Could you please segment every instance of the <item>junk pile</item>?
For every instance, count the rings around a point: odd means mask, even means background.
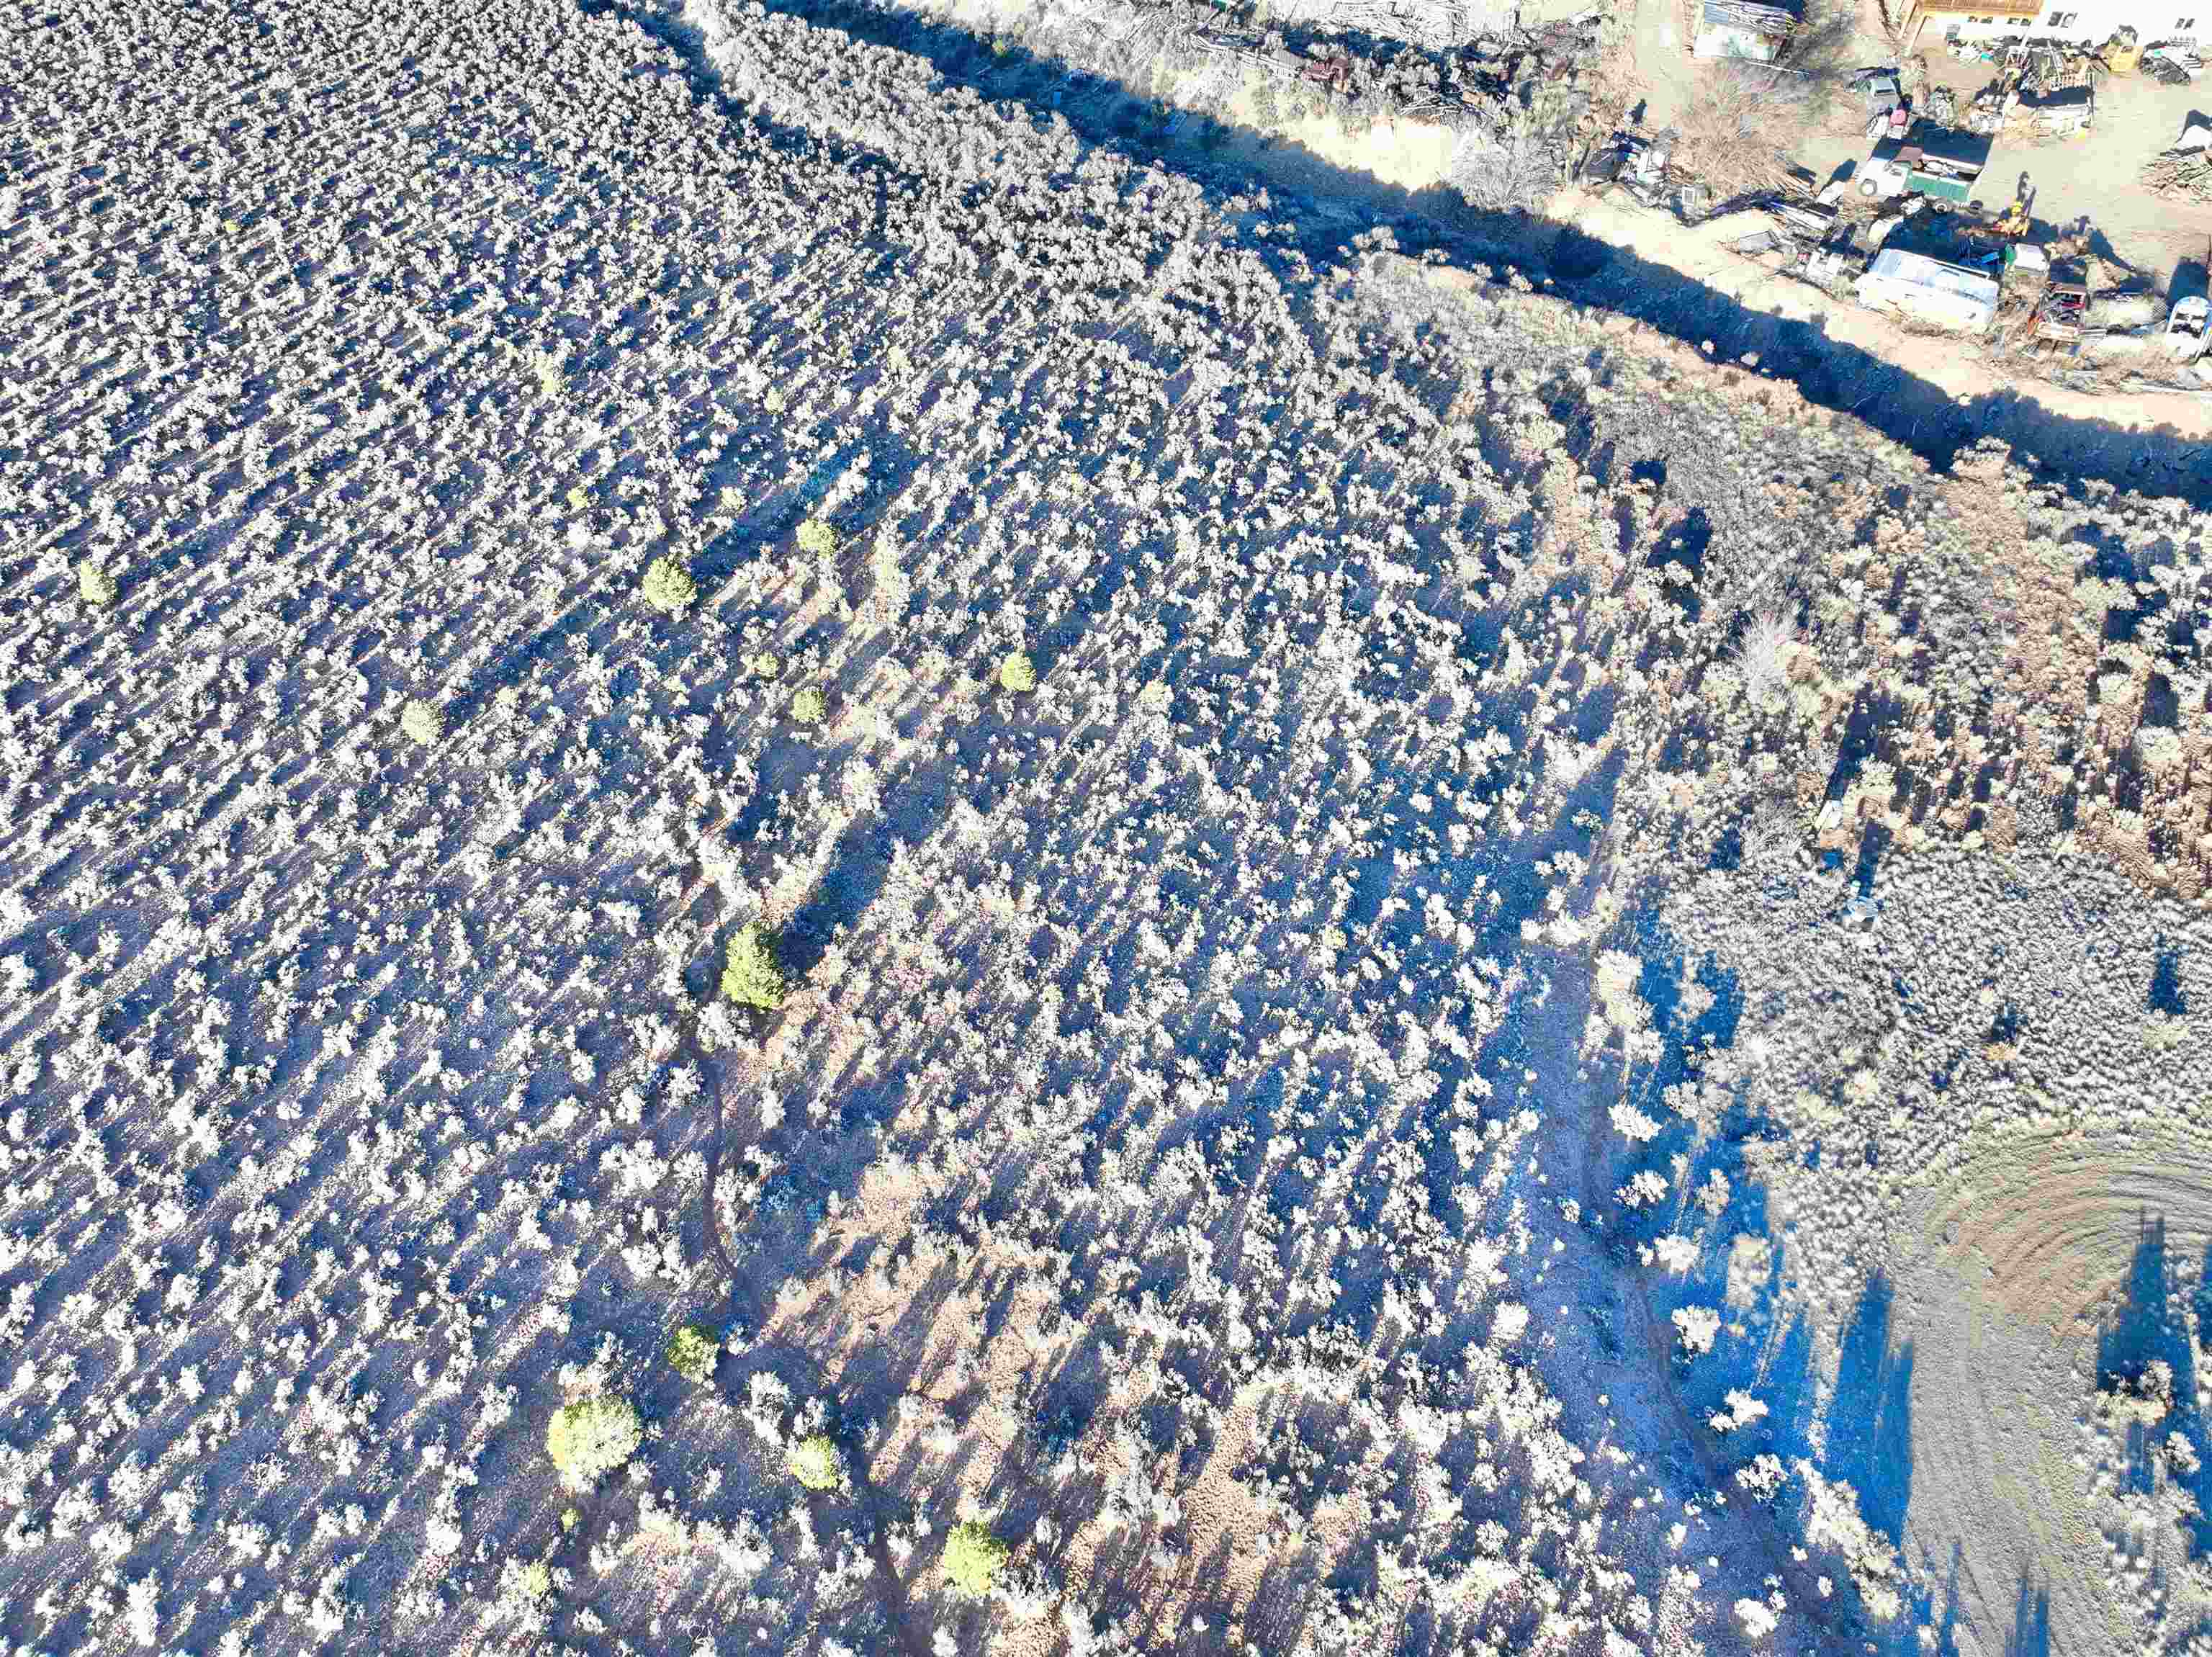
[[[2212,136],[2203,127],[2191,129],[2201,141],[2191,147],[2169,149],[2144,163],[2138,178],[2143,188],[2154,194],[2166,198],[2212,203],[2212,151],[2201,140]],[[2185,134],[2185,144],[2191,135]]]
[[[1516,107],[1529,111],[1541,127],[1572,125],[1588,107],[1588,94],[1577,85],[1594,57],[1600,18],[1595,12],[1577,17],[1480,38],[1447,50],[1324,39],[1295,48],[1281,30],[1255,31],[1218,21],[1191,27],[1182,36],[1190,50],[1224,64],[1259,70],[1278,87],[1303,87],[1382,116],[1447,118],[1457,111],[1495,118],[1502,107]],[[1396,15],[1390,4],[1376,4],[1364,11]]]
[[[1977,94],[1969,107],[1963,122],[1967,130],[1984,135],[1992,135],[2000,131],[2018,102],[2018,94],[2005,79],[2001,78]]]
[[[2045,136],[2072,136],[2087,131],[2094,124],[2095,94],[2086,83],[2023,93],[2019,101],[2016,114]]]
[[[1601,197],[1613,188],[1622,190],[1645,208],[1667,212],[1686,226],[1762,204],[1764,190],[1743,192],[1719,200],[1712,186],[1674,162],[1680,134],[1669,127],[1652,134],[1623,128],[1594,142],[1573,174],[1594,197]]]
[[[2191,364],[2204,354],[2208,342],[2208,324],[2212,324],[2212,302],[2202,295],[2193,295],[2177,301],[2168,319],[2165,336],[2166,350],[2171,361]]]
[[[2203,70],[2203,61],[2192,49],[2177,45],[2154,46],[2144,53],[2140,64],[2141,72],[2169,86],[2186,85],[2198,77]]]
[[[2077,69],[2066,79],[2030,80],[2008,72],[1975,95],[1964,122],[1968,130],[1987,136],[2012,129],[2022,139],[2071,136],[2087,131],[2094,125],[2095,96],[2091,76]],[[2080,65],[2096,62],[2087,58],[2075,60]]]
[[[1594,147],[1578,168],[1578,176],[1593,194],[1601,196],[1609,186],[1618,186],[1646,207],[1657,208],[1666,201],[1671,180],[1671,160],[1675,135],[1670,129],[1650,136],[1621,129]]]
[[[2104,58],[2085,52],[2063,50],[2051,46],[2010,46],[2004,59],[2007,75],[2019,89],[2032,92],[2046,92],[2067,86],[2088,83],[2102,76],[2107,67]]]

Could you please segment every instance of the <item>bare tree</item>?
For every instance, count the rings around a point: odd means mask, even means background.
[[[1562,174],[1557,146],[1524,115],[1499,129],[1470,128],[1459,137],[1450,165],[1449,180],[1471,205],[1486,211],[1534,210],[1558,189]]]
[[[1707,64],[1700,69],[1698,94],[1683,112],[1676,160],[1724,197],[1754,189],[1779,187],[1787,179],[1790,156],[1806,126],[1826,119],[1834,96],[1847,79],[1854,34],[1851,15],[1838,5],[1809,8],[1772,63],[1731,58]]]

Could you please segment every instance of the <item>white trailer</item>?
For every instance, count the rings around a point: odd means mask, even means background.
[[[1978,335],[1987,332],[1996,315],[1999,289],[1998,281],[1986,274],[1917,253],[1884,247],[1855,286],[1861,304],[1949,332]]]

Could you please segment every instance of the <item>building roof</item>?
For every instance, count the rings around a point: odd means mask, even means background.
[[[1704,0],[1701,18],[1702,28],[1735,28],[1778,40],[1788,38],[1796,21],[1790,12],[1779,6],[1760,3],[1754,0]]]

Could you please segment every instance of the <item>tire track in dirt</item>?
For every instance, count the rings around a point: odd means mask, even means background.
[[[1961,1158],[1959,1172],[1923,1202],[1895,1276],[1910,1316],[1896,1333],[1913,1342],[1911,1512],[1930,1517],[1911,1526],[1933,1556],[1956,1556],[1961,1617],[1997,1652],[2026,1593],[2046,1593],[2052,1650],[2115,1654],[2154,1645],[2143,1603],[2114,1591],[2106,1543],[2081,1466],[2079,1420],[2094,1383],[2097,1333],[2108,1325],[2112,1296],[2126,1284],[2148,1222],[2162,1222],[2169,1257],[2197,1258],[2212,1240],[2212,1150],[2185,1130],[2154,1130],[2121,1140],[2069,1131],[2008,1136]]]

